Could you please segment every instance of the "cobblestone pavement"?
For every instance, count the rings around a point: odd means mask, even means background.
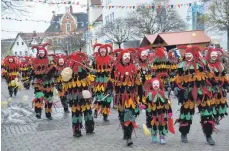
[[[212,135],[216,142],[216,146],[209,146],[206,142],[206,140],[202,132],[198,113],[195,114],[190,134],[188,136],[189,140],[189,144],[182,144],[180,141],[180,134],[178,130],[178,125],[175,125],[176,131],[176,135],[168,134],[166,138],[167,142],[167,145],[153,144],[151,142],[151,138],[144,135],[142,128],[142,123],[145,123],[145,114],[143,110],[142,114],[137,118],[137,123],[139,124],[139,128],[135,130],[135,134],[133,136],[134,145],[131,147],[126,147],[125,143],[122,139],[122,132],[117,119],[117,111],[112,110],[109,123],[104,123],[101,116],[95,120],[96,123],[94,135],[86,135],[84,129],[82,138],[76,138],[72,137],[71,124],[71,114],[64,114],[62,108],[53,109],[53,116],[54,120],[50,121],[46,120],[44,114],[41,120],[37,120],[34,115],[28,116],[31,120],[25,124],[2,123],[1,136],[2,145],[1,147],[2,151],[74,151],[86,151],[90,150],[97,151],[153,151],[181,151],[197,151],[202,150],[213,151],[227,151],[229,147],[229,117],[227,117],[221,121],[220,125],[217,126],[218,132]],[[31,102],[33,94],[32,90],[23,90],[17,95],[19,96],[13,98],[13,101],[20,101],[23,95],[28,95],[29,99],[27,103],[31,106]],[[179,113],[176,99],[172,97],[173,103],[174,118],[177,118]],[[7,97],[7,90],[2,89],[2,94]]]

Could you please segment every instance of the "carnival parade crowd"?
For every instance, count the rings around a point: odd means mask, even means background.
[[[169,132],[175,134],[174,124],[179,123],[179,130],[181,134],[181,142],[188,143],[188,135],[191,126],[194,113],[197,108],[201,119],[200,123],[207,142],[211,145],[216,144],[211,135],[216,127],[227,114],[227,93],[229,89],[227,73],[221,60],[224,53],[222,49],[211,47],[207,47],[202,50],[196,45],[182,46],[169,50],[164,47],[160,47],[156,48],[148,47],[121,49],[113,50],[112,46],[108,44],[95,44],[93,57],[89,57],[86,53],[80,51],[76,51],[69,55],[57,54],[48,54],[46,47],[50,44],[46,43],[32,48],[37,50],[37,57],[25,57],[7,56],[2,61],[2,76],[6,81],[8,85],[9,96],[17,95],[19,87],[18,82],[20,79],[25,89],[34,88],[34,98],[32,101],[36,118],[41,119],[43,107],[45,110],[45,116],[52,121],[53,92],[56,87],[64,110],[68,114],[71,107],[72,119],[72,129],[74,137],[82,137],[81,131],[85,123],[86,134],[93,134],[95,127],[94,119],[101,113],[105,122],[109,122],[110,109],[112,101],[118,113],[118,118],[123,131],[123,138],[128,146],[133,145],[132,136],[133,130],[138,126],[135,121],[141,110],[146,110],[146,131],[149,131],[153,143],[166,144],[165,136]],[[170,94],[172,90],[181,105],[179,118],[174,120],[171,104]]]

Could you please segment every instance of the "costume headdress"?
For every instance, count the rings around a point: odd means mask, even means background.
[[[46,48],[44,48],[48,45],[51,45],[48,43],[43,43],[45,44],[33,46],[32,49],[35,49],[33,48],[37,49],[37,55],[36,53],[37,58],[39,55],[39,51],[42,50],[45,52],[45,57],[49,56],[48,55],[48,52]]]
[[[160,85],[160,89],[163,90],[164,90],[164,81],[163,83],[164,80],[163,79],[167,77],[168,79],[169,77],[168,73],[158,73],[156,77],[152,79],[146,81],[144,85],[144,90],[147,91],[153,90],[152,85],[153,82],[157,80],[159,81]]]
[[[165,49],[166,48],[161,47],[160,48],[156,48],[154,52],[154,58],[155,56],[154,61],[155,62],[165,62],[169,59],[167,57],[167,53]]]
[[[100,50],[102,49],[106,49],[106,55],[110,54],[111,52],[112,54],[113,49],[111,45],[109,44],[102,44],[98,43],[93,46],[94,51],[94,55],[100,55]]]
[[[14,56],[6,56],[4,60],[4,65],[12,69],[17,67],[16,64],[16,57]],[[14,62],[9,62],[9,59],[12,59],[13,61]]]
[[[88,64],[88,58],[87,54],[83,53],[85,52],[75,51],[77,52],[72,53],[70,57],[71,59],[69,66],[73,69],[73,72],[80,72],[82,67],[84,69],[88,67],[85,66]]]
[[[193,61],[198,61],[199,60],[201,56],[200,55],[200,48],[198,46],[192,45],[191,46],[187,46],[185,50],[185,53],[191,53],[193,56]]]
[[[134,54],[136,49],[132,48],[127,48],[129,49],[125,49],[120,52],[117,58],[117,61],[122,62],[122,58],[125,53],[130,53],[130,63],[133,63],[134,59],[133,54]]]

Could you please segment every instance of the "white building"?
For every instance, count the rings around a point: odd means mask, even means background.
[[[89,54],[93,54],[93,45],[98,42],[103,43],[103,41],[99,41],[101,40],[96,36],[96,30],[97,32],[99,28],[100,29],[103,24],[102,9],[102,7],[97,7],[96,6],[100,5],[101,6],[102,2],[101,0],[88,0],[88,11],[87,9],[88,17],[88,27],[89,27],[86,33],[87,47],[87,53]],[[95,6],[95,7],[91,7],[92,5]]]
[[[12,47],[10,49],[13,55],[18,56],[30,56],[31,54],[31,52],[29,52],[29,49],[26,43],[22,38],[20,35],[21,34],[18,34],[13,44],[12,43]]]

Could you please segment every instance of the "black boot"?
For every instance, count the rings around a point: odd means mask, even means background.
[[[94,112],[94,118],[97,118],[98,112],[96,109]]]
[[[82,136],[81,131],[79,130],[77,130],[73,136],[78,138]]]
[[[53,119],[51,115],[51,113],[46,113],[46,118],[50,120],[54,120]]]
[[[91,121],[87,121],[85,122],[86,134],[94,134],[94,125],[95,125],[93,120],[89,120]]]
[[[13,92],[11,90],[9,93],[10,98],[11,97],[13,96]]]
[[[14,94],[16,97],[18,89],[19,88],[15,88],[14,90]]]
[[[34,107],[36,108],[34,110],[36,114],[36,118],[38,119],[41,119],[41,108]]]
[[[70,113],[69,109],[68,108],[64,108],[64,112],[66,113]]]
[[[126,145],[129,146],[133,145],[133,142],[131,138],[132,138],[132,133],[133,129],[132,125],[127,126],[129,127],[124,126],[124,134],[126,137]]]
[[[187,134],[181,134],[181,141],[184,143],[188,143]]]
[[[103,116],[103,120],[106,122],[109,122],[108,117],[105,113]]]
[[[211,136],[210,137],[206,137],[206,139],[209,145],[215,145],[215,142]]]
[[[127,141],[127,146],[129,146],[133,145],[133,141],[131,139],[127,139],[126,143]]]
[[[41,119],[41,115],[40,114],[36,114],[36,117],[37,119]]]

